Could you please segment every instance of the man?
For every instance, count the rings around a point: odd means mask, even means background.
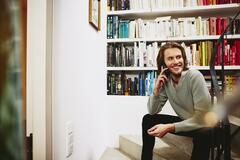
[[[149,97],[148,104],[148,109],[149,113],[143,117],[142,126],[142,135],[143,141],[142,156],[142,160],[152,160],[152,153],[155,141],[155,136],[160,138],[169,133],[193,137],[193,143],[192,160],[207,160],[209,156],[210,144],[211,142],[209,128],[206,128],[203,120],[204,114],[210,110],[211,102],[210,95],[205,83],[204,77],[198,70],[188,69],[186,55],[184,48],[177,43],[169,42],[162,46],[157,57],[158,73],[160,73],[156,79],[154,88],[153,95]],[[158,114],[167,101],[168,100],[178,116]]]

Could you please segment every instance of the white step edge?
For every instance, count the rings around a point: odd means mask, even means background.
[[[235,116],[229,115],[229,119],[230,123],[231,123],[237,126],[240,126],[240,118]]]
[[[131,159],[127,156],[122,153],[117,149],[116,148],[112,148],[108,147],[108,149],[107,147],[100,159],[101,160],[133,160]]]
[[[153,156],[153,160],[169,160],[174,159],[183,160],[190,159],[191,149],[192,147],[191,138],[167,134],[163,139],[157,138],[156,137]],[[126,154],[135,159],[140,160],[141,156],[142,147],[142,143],[141,136],[137,135],[121,135],[119,138],[119,149]]]
[[[142,144],[138,143],[140,142],[139,136],[120,136],[119,139],[119,150],[125,154],[131,157],[132,157],[137,160],[140,160],[141,158]],[[153,155],[153,160],[168,160],[164,158],[159,156],[160,155],[154,154]]]

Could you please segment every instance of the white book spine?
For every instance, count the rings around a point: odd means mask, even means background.
[[[189,65],[191,66],[192,64],[192,57],[191,50],[190,46],[187,46],[186,48],[186,52],[188,64]]]
[[[146,53],[147,57],[146,55],[146,62],[147,60],[146,66],[149,67],[151,63],[151,52],[150,54],[151,50],[151,44],[149,44],[148,46],[147,44]]]
[[[196,36],[197,34],[196,23],[196,19],[194,17],[194,20],[192,22],[191,27],[193,35]]]
[[[206,22],[206,35],[210,35],[210,34],[209,27],[210,29],[209,23],[209,19],[207,19]]]
[[[191,52],[192,50],[192,65],[196,66],[196,45],[194,42],[191,46],[192,48]]]
[[[144,9],[143,2],[144,4],[144,0],[139,0],[140,4],[138,9]]]
[[[146,29],[147,31],[146,23],[143,22],[142,25],[141,30],[142,28],[141,32],[142,34],[141,38],[146,38]]]
[[[156,0],[150,0],[150,9],[155,9],[156,6],[155,1]]]
[[[150,45],[148,45],[147,50],[147,62],[148,60],[147,66],[149,67],[153,67],[154,66],[153,62],[154,58],[153,60],[154,56],[153,58],[154,54],[153,51],[154,51],[153,47],[150,43]]]
[[[183,37],[184,29],[183,21],[178,21],[179,25],[179,36],[182,37]]]
[[[153,66],[157,66],[156,62],[157,54],[158,56],[159,47],[158,49],[158,44],[159,43],[155,42],[153,44],[153,57],[152,55],[153,62]]]
[[[173,8],[174,7],[173,0],[168,0],[169,4],[168,3],[169,7],[169,8]]]
[[[134,21],[130,21],[129,26],[129,38],[135,38],[136,26],[136,22]]]
[[[188,37],[188,22],[186,18],[184,18],[183,25],[183,32],[184,30],[183,36]]]
[[[144,67],[147,66],[147,49],[146,42],[142,42],[143,58],[143,60],[144,66],[143,64]]]
[[[138,23],[139,31],[138,29],[139,35],[138,39],[139,38],[143,38],[144,32],[143,34],[144,30],[143,32],[144,28],[144,24],[142,19],[138,19]]]
[[[144,46],[143,42],[139,42],[139,67],[144,67]]]
[[[197,1],[195,0],[191,0],[191,6],[197,6]]]
[[[156,0],[156,7],[159,9],[161,9],[162,6],[161,1],[162,0]]]
[[[162,22],[157,22],[156,25],[157,35],[155,36],[160,37],[161,37],[161,28],[162,28],[160,23]]]
[[[136,24],[135,29],[136,29],[135,33],[135,37],[138,38],[139,38],[139,25],[138,20],[135,20],[135,26]]]
[[[191,0],[186,0],[185,3],[185,7],[191,7]]]
[[[198,19],[199,21],[199,35],[202,36],[203,35],[202,28],[202,19],[199,15]]]
[[[126,52],[125,47],[122,43],[121,48],[122,62],[121,66],[126,66],[126,56],[125,58]]]
[[[134,0],[135,4],[134,10],[135,9],[139,9],[140,7],[140,1],[138,0]]]
[[[160,0],[160,8],[163,8],[161,9],[166,8],[166,5],[164,0]]]
[[[148,9],[148,1],[146,0],[142,0],[142,8],[144,9]]]
[[[137,67],[138,65],[138,60],[139,56],[138,53],[137,42],[134,42],[134,67]]]
[[[130,10],[133,10],[133,0],[129,0],[129,4]]]
[[[150,26],[150,36],[151,38],[155,38],[155,32],[156,34],[155,30],[156,32],[155,27],[155,22],[153,21],[151,21]]]
[[[144,35],[145,39],[147,37],[151,37],[150,24],[150,22],[145,22],[145,37]]]
[[[203,35],[207,35],[207,26],[206,19],[203,19]]]
[[[185,0],[179,0],[179,8],[183,8],[184,6],[184,2],[183,1]]]

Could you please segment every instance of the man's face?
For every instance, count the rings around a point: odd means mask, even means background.
[[[164,53],[164,61],[166,65],[167,66],[169,71],[171,72],[173,76],[181,76],[182,70],[183,72],[184,65],[184,61],[182,55],[181,50],[177,48],[168,48],[170,49],[166,49]]]

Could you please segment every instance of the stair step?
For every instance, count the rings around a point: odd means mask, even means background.
[[[168,134],[162,138],[163,141],[171,146],[175,146],[176,147],[180,150],[185,151],[183,152],[190,156],[191,156],[193,144],[192,143],[192,138],[183,136],[180,136],[172,134]]]
[[[163,138],[156,138],[155,143],[153,154],[153,160],[171,160],[175,159],[182,160],[190,159],[191,151],[191,138],[173,135],[172,134],[168,134]],[[140,160],[141,158],[142,144],[142,140],[140,135],[121,135],[119,138],[119,147],[120,151],[121,151],[130,157],[132,157],[135,159]]]
[[[122,153],[117,149],[115,148],[110,148],[110,147],[106,149],[100,159],[101,160],[133,160],[131,159],[127,156]]]

